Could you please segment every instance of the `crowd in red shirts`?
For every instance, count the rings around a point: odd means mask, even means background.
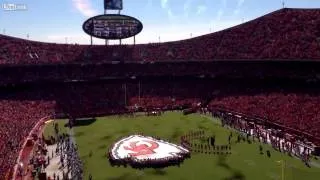
[[[320,19],[320,10],[316,9],[291,9],[285,8],[270,13],[253,20],[225,30],[185,40],[166,43],[145,44],[137,45],[116,45],[107,47],[103,45],[77,45],[65,44],[43,43],[26,40],[0,35],[0,64],[50,64],[94,62],[117,61],[117,60],[130,61],[155,61],[178,60],[203,60],[226,59],[320,59],[320,53],[318,43],[320,33],[319,29]]]
[[[27,136],[30,131],[37,122],[42,118],[53,113],[53,107],[54,103],[46,101],[29,101],[25,100],[21,101],[9,100],[1,100],[0,103],[0,148],[0,179],[5,179],[5,175],[6,177],[15,164],[18,156],[19,151],[24,140]]]
[[[289,127],[309,133],[316,137],[320,135],[320,96],[313,96],[306,94],[288,93],[290,94],[280,93],[262,93],[255,95],[246,95],[232,96],[217,98],[211,101],[209,107],[221,107],[227,109],[231,109],[238,112],[249,115],[253,117],[258,117]]]

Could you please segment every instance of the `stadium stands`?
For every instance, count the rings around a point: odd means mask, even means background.
[[[23,142],[33,127],[39,119],[48,115],[52,115],[54,112],[54,103],[47,101],[23,101],[5,100],[1,100],[0,103],[1,108],[0,109],[0,146],[2,147],[0,153],[0,179],[5,179],[5,177],[11,168],[15,165],[18,155],[20,149]]]
[[[80,117],[86,117],[102,115],[115,114],[124,113],[125,111],[124,97],[122,89],[122,85],[118,83],[111,84],[95,83],[75,83],[69,84],[62,85],[54,89],[54,97],[57,102],[56,112],[66,113],[66,116],[75,118]]]
[[[6,170],[14,164],[20,144],[23,139],[38,120],[45,116],[61,112],[66,113],[74,117],[92,116],[106,114],[122,113],[125,112],[125,106],[134,106],[169,109],[180,106],[194,107],[203,102],[207,98],[212,99],[208,107],[213,108],[217,106],[232,110],[257,117],[266,118],[273,122],[313,134],[314,136],[318,136],[320,131],[320,116],[319,112],[320,100],[318,95],[307,95],[310,93],[290,93],[278,91],[269,93],[262,90],[258,92],[248,89],[244,93],[241,87],[231,89],[238,86],[233,84],[227,87],[213,83],[210,79],[206,81],[192,82],[185,82],[173,81],[164,83],[162,82],[155,82],[141,83],[139,88],[139,83],[127,83],[125,88],[122,83],[99,82],[91,83],[64,83],[59,85],[55,84],[51,86],[45,84],[32,90],[28,90],[19,96],[14,96],[16,100],[1,100],[1,124],[0,128],[1,142],[2,147],[9,147],[1,150],[1,167],[3,167],[0,177],[3,177]],[[22,97],[32,99],[46,99],[46,95],[48,100],[18,100]],[[229,91],[238,92],[238,94],[234,94]],[[12,157],[8,162],[7,156]],[[216,88],[217,92],[213,92]]]
[[[282,125],[308,132],[315,136],[320,136],[320,95],[311,95],[307,92],[303,93],[280,91],[278,86],[286,86],[282,82],[269,88],[276,86],[277,90],[268,93],[265,88],[258,93],[249,88],[245,89],[249,78],[255,78],[261,80],[268,78],[282,78],[307,81],[312,78],[319,79],[319,71],[315,65],[303,66],[296,64],[286,68],[286,64],[267,65],[263,63],[251,65],[247,64],[228,64],[232,61],[241,61],[245,60],[266,62],[279,60],[291,62],[299,60],[308,61],[316,61],[320,59],[319,43],[320,31],[320,9],[291,9],[285,8],[240,25],[218,32],[190,39],[168,43],[119,46],[85,45],[72,45],[37,42],[0,35],[0,80],[1,90],[5,89],[4,93],[0,90],[0,146],[6,148],[1,148],[0,155],[0,180],[4,177],[8,170],[14,165],[21,143],[31,129],[40,118],[49,115],[64,114],[73,118],[126,112],[128,106],[134,107],[172,109],[183,106],[187,107],[204,106],[208,104],[210,108],[221,107],[257,117],[264,118]],[[224,87],[214,81],[221,77],[225,84],[230,84]],[[111,61],[124,61],[128,64],[114,65]],[[22,95],[13,93],[9,96],[6,91],[22,91]],[[206,63],[210,61],[228,62],[223,65],[212,63]],[[26,87],[20,84],[27,84],[33,88]],[[162,81],[156,78],[164,76]],[[183,77],[180,79],[173,79],[177,76]],[[234,78],[231,83],[228,78]],[[202,80],[208,77],[212,79]],[[239,86],[243,83],[244,88]],[[202,62],[193,64],[191,62]]]
[[[174,60],[178,61],[183,60],[241,60],[245,59],[256,60],[273,60],[277,59],[288,60],[298,60],[302,59],[315,60],[320,59],[320,54],[318,42],[320,33],[319,29],[320,16],[320,9],[296,9],[284,8],[240,25],[218,32],[186,40],[156,44],[149,44],[118,46],[119,45],[105,47],[100,45],[93,46],[83,45],[76,45],[45,43],[30,41],[1,35],[0,38],[0,64],[50,64],[73,63],[98,62],[107,62],[119,60],[130,61],[159,61]]]
[[[301,94],[291,93],[287,94],[283,93],[261,93],[263,94],[251,95],[247,95],[231,96],[214,99],[210,103],[211,108],[216,107],[222,107],[226,109],[231,109],[237,112],[249,115],[253,117],[259,117],[263,119],[267,119],[272,122],[299,130],[303,132],[307,132],[311,134],[317,138],[320,134],[320,96],[312,96],[305,94]]]

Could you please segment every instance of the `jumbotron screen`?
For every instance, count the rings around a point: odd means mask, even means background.
[[[104,0],[104,7],[105,9],[114,10],[122,10],[123,8],[123,4],[122,0]]]
[[[83,26],[83,30],[88,34],[94,37],[100,38],[103,39],[109,39],[113,40],[118,39],[123,39],[131,37],[136,35],[142,31],[143,26],[141,22],[135,18],[134,18],[130,16],[115,14],[107,14],[105,15],[101,15],[93,17],[84,22]]]

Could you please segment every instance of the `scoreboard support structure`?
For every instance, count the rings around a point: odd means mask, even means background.
[[[105,45],[107,46],[109,44],[107,39],[105,39]],[[107,12],[107,9],[104,9],[104,13],[106,16]]]
[[[90,39],[91,47],[93,44],[93,37],[94,36],[90,35]],[[93,26],[91,30],[92,32],[93,30]],[[93,20],[91,21],[92,23],[93,25]]]
[[[109,43],[109,42],[106,38],[105,43],[106,47]],[[107,9],[104,9],[104,15],[107,15]],[[120,15],[121,11],[122,10],[118,10],[118,14]],[[121,39],[119,39],[119,43],[121,46]],[[92,41],[91,44],[92,46]]]
[[[122,40],[120,38],[119,40],[119,45],[123,44],[122,43]],[[121,10],[118,10],[118,14],[120,15]]]

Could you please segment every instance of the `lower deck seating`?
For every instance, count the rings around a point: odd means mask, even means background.
[[[46,101],[32,101],[4,100],[0,100],[0,148],[0,179],[4,179],[9,170],[13,167],[16,162],[17,156],[23,141],[36,123],[42,118],[49,115],[52,115],[54,108],[54,102]]]

